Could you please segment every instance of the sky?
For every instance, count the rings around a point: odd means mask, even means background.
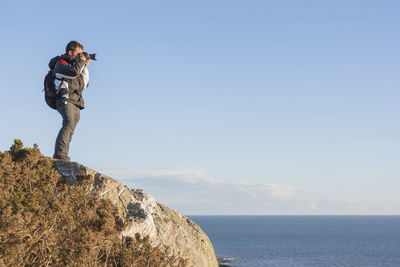
[[[279,1],[257,0],[213,0],[191,1],[176,0],[132,1],[16,1],[2,2],[0,11],[1,85],[1,113],[0,151],[7,151],[15,138],[20,138],[27,147],[37,143],[43,154],[53,156],[55,140],[62,123],[61,116],[45,104],[43,93],[43,80],[50,58],[63,53],[69,40],[78,40],[89,53],[97,53],[98,60],[89,62],[90,86],[84,93],[85,106],[70,145],[71,159],[112,177],[133,188],[141,188],[160,202],[186,215],[257,215],[400,214],[400,107],[399,103],[400,39],[400,1],[340,0],[287,0]]]

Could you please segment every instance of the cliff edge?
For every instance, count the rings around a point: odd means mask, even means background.
[[[87,177],[90,186],[87,190],[89,194],[96,190],[101,198],[108,199],[117,207],[119,218],[124,222],[128,224],[120,235],[134,237],[137,232],[143,236],[149,235],[149,241],[153,247],[164,246],[169,247],[173,256],[186,259],[188,260],[188,266],[202,266],[206,267],[219,266],[215,255],[213,245],[207,236],[198,225],[180,213],[158,202],[151,196],[139,189],[129,188],[116,180],[93,170],[79,163],[60,160],[54,160],[55,167],[62,176],[66,178],[68,184],[73,185],[78,185],[77,177]]]
[[[139,267],[143,266],[208,267],[218,266],[213,247],[209,239],[199,226],[188,218],[158,202],[152,197],[139,189],[129,188],[116,180],[76,162],[57,160],[42,155],[36,143],[32,148],[24,147],[22,141],[16,138],[9,151],[0,152],[0,266],[102,266]]]

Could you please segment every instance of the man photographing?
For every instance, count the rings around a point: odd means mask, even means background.
[[[89,79],[89,73],[87,67],[90,61],[90,59],[95,57],[84,52],[83,51],[83,45],[75,41],[71,41],[66,45],[65,54],[52,58],[49,63],[49,67],[54,70],[55,77],[54,84],[57,92],[56,105],[57,110],[61,115],[63,120],[62,125],[55,142],[55,149],[53,157],[55,159],[70,160],[70,157],[68,157],[69,147],[75,128],[80,118],[80,110],[84,108],[84,100],[82,94],[83,90],[88,87]]]

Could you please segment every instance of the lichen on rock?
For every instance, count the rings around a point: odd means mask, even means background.
[[[90,192],[96,191],[100,197],[110,200],[117,208],[121,218],[127,225],[121,235],[133,237],[137,233],[144,235],[148,235],[150,243],[155,247],[167,247],[171,250],[171,254],[188,260],[188,266],[205,266],[210,267],[218,265],[213,246],[209,238],[196,223],[191,220],[180,213],[158,202],[151,196],[140,189],[127,188],[126,186],[114,179],[91,169],[79,163],[56,160],[55,167],[61,174],[68,178],[69,184],[77,184],[76,177],[80,175],[90,175],[92,184],[88,190]]]

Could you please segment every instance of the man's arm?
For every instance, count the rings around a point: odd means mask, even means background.
[[[81,59],[81,60],[74,64],[68,64],[66,60],[61,59],[60,58],[55,65],[54,70],[55,73],[59,74],[59,76],[70,79],[74,78],[79,75],[85,66],[85,61]]]
[[[86,89],[89,85],[89,71],[87,67],[81,72],[80,76],[82,76],[83,81],[84,85],[83,89]]]

